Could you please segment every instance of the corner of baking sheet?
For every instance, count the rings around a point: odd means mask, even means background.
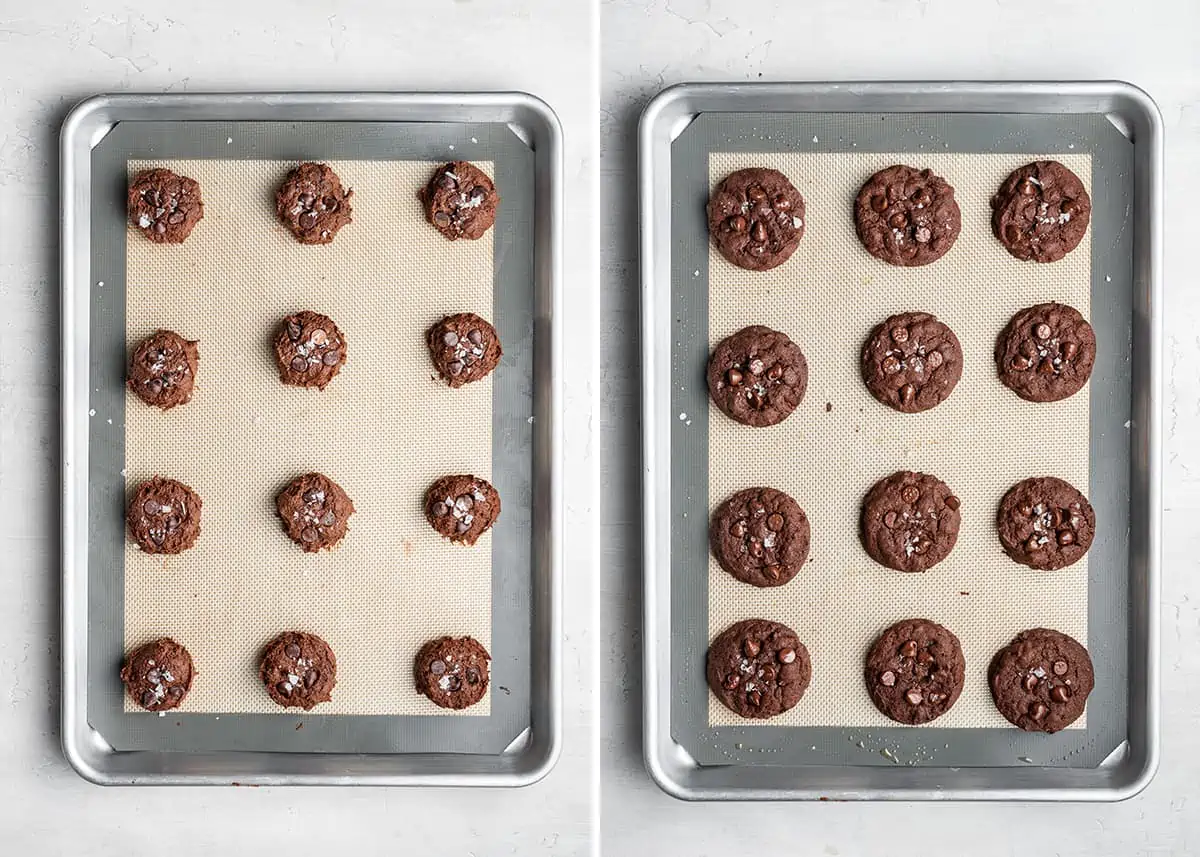
[[[107,95],[95,95],[81,101],[73,107],[63,122],[60,139],[65,153],[67,147],[76,141],[86,141],[88,150],[95,148],[117,123],[111,118],[112,97]]]
[[[529,148],[536,151],[539,141],[552,144],[557,147],[561,142],[561,124],[555,112],[547,102],[529,93],[513,91],[510,95],[514,118],[505,125]]]

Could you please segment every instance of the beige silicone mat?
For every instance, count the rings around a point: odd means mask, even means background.
[[[163,414],[128,395],[126,413],[126,487],[158,473],[191,485],[203,498],[202,533],[193,549],[166,559],[141,553],[130,541],[125,552],[125,640],[128,647],[168,634],[191,650],[198,675],[181,711],[229,713],[285,713],[270,701],[256,675],[262,645],[280,630],[300,629],[324,636],[338,657],[338,681],[331,700],[313,714],[489,715],[490,698],[460,713],[438,708],[413,689],[412,660],[422,642],[440,634],[469,634],[491,647],[491,534],[469,549],[444,541],[426,524],[420,508],[425,488],[437,477],[457,471],[491,477],[492,381],[487,379],[454,391],[433,377],[423,331],[446,312],[471,311],[492,318],[493,241],[447,241],[425,222],[416,194],[437,165],[411,161],[329,161],[353,195],[354,220],[327,246],[303,246],[279,223],[274,211],[274,193],[292,162],[195,160],[128,164],[130,172],[159,165],[197,179],[206,201],[204,218],[182,246],[156,246],[131,227],[127,239],[127,335],[130,344],[160,326],[199,341],[200,363],[194,400]],[[345,540],[332,550],[308,555],[287,539],[274,513],[274,495],[292,478],[315,469],[340,483],[357,505]],[[270,341],[284,314],[309,308],[332,317],[347,337],[348,360],[339,376],[322,392],[282,385],[275,367]]]
[[[762,590],[736,581],[709,558],[709,639],[736,621],[758,616],[783,622],[795,629],[811,654],[814,679],[796,707],[760,726],[883,727],[897,725],[875,710],[865,690],[861,667],[867,649],[881,630],[898,619],[919,616],[943,623],[959,637],[967,662],[966,686],[956,705],[932,726],[970,728],[1008,726],[992,704],[985,673],[992,654],[1023,628],[1048,626],[1087,641],[1087,558],[1060,572],[1036,572],[1010,561],[1000,548],[993,521],[1000,498],[1011,485],[1031,475],[1058,475],[1088,494],[1089,389],[1053,405],[1024,402],[998,383],[992,356],[995,337],[1018,308],[1055,299],[1090,315],[1090,233],[1064,261],[1046,265],[1019,262],[991,235],[989,198],[1010,171],[1041,156],[972,154],[711,154],[708,170],[712,186],[736,169],[755,166],[778,168],[806,198],[806,233],[789,261],[766,273],[743,271],[709,250],[709,345],[748,324],[761,323],[786,332],[802,349],[809,364],[809,386],[802,405],[779,426],[756,429],[737,424],[709,403],[709,511],[735,491],[757,485],[770,485],[794,495],[811,520],[811,562],[786,586]],[[929,167],[953,184],[963,216],[961,235],[946,256],[929,266],[909,269],[890,266],[868,255],[857,240],[852,220],[852,201],[867,176],[895,162]],[[861,498],[875,480],[901,469],[929,472],[945,480],[961,500],[962,526],[956,548],[946,560],[924,574],[905,574],[878,566],[864,553],[857,535]],[[903,415],[876,402],[866,391],[858,371],[858,354],[869,330],[890,314],[910,310],[930,311],[955,331],[965,351],[963,377],[948,401],[923,414]],[[1091,155],[1047,154],[1073,169],[1090,189]],[[709,694],[709,725],[747,725]]]

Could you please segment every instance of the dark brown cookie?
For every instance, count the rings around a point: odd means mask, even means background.
[[[296,478],[277,495],[276,502],[277,513],[289,537],[307,552],[315,552],[335,546],[347,534],[349,517],[355,510],[353,503],[341,487],[325,475],[314,472]]]
[[[418,194],[424,206],[427,219],[438,231],[451,240],[461,238],[478,239],[492,227],[500,198],[490,177],[470,162],[457,161],[440,166],[427,185]]]
[[[146,403],[165,410],[189,402],[192,396],[199,357],[197,341],[188,341],[173,331],[159,330],[135,345],[130,361],[127,385],[130,390]]]
[[[453,709],[464,709],[477,703],[486,695],[489,684],[489,667],[490,655],[478,641],[468,636],[458,638],[444,636],[423,644],[414,661],[414,676],[417,689],[439,707]]]
[[[708,648],[706,673],[709,686],[720,701],[728,708],[744,718],[769,719],[795,706],[805,693],[811,678],[811,664],[808,651],[792,629],[783,624],[763,619],[749,619],[734,624],[714,639]]]
[[[433,364],[444,380],[452,387],[457,388],[467,383],[479,380],[487,375],[497,366],[502,355],[502,348],[496,332],[492,325],[479,316],[472,313],[460,313],[446,316],[427,330],[427,343]]]
[[[191,547],[200,533],[202,500],[191,488],[175,480],[155,476],[139,485],[132,496],[127,513],[127,522],[131,535],[142,551],[153,554],[177,554]]]
[[[336,683],[337,660],[330,646],[318,635],[297,631],[288,631],[280,634],[267,644],[263,652],[260,668],[260,677],[271,699],[282,707],[296,707],[310,710],[318,704],[330,701],[332,691]]]
[[[710,542],[712,550],[720,565],[737,580],[761,587],[779,586],[790,581],[805,564],[810,544],[810,525],[804,512],[794,499],[785,493],[769,487],[755,487],[738,492],[721,504],[713,514],[710,527]]]
[[[1077,247],[1087,230],[1092,206],[1089,196],[1080,179],[1070,169],[1055,161],[1038,161],[1023,166],[1011,173],[991,200],[993,233],[1010,254],[1019,259],[1047,263],[1060,260]]]
[[[1087,650],[1074,639],[1057,631],[1038,628],[1022,632],[1013,641],[994,656],[989,669],[989,682],[995,706],[1007,720],[1025,731],[1053,733],[1070,725],[1083,713],[1087,698],[1094,686],[1093,666]]]
[[[149,169],[138,173],[128,189],[128,209],[130,220],[147,238],[156,243],[178,244],[183,242],[203,216],[204,208],[199,185],[195,180],[185,176],[180,176],[167,169]]]
[[[1081,390],[1090,378],[1096,355],[1096,341],[1093,329],[1077,310],[1065,304],[1044,303],[1017,312],[997,338],[994,354],[1001,382],[1025,400],[1042,403],[1062,400]]]
[[[177,708],[189,692],[194,674],[193,660],[186,648],[170,638],[159,638],[135,649],[129,653],[120,671],[120,677],[131,699],[142,708],[149,711],[163,711]]]
[[[997,516],[997,529],[1004,551],[1015,561],[1038,570],[1057,570],[1071,565],[1083,557],[1090,547],[1095,533],[1095,512],[1085,496],[1067,482],[1053,477],[1036,477],[1027,479],[1013,486],[1002,499]]]
[[[707,381],[710,394],[716,406],[733,419],[744,424],[759,427],[777,424],[789,416],[802,400],[807,386],[808,375],[807,362],[800,348],[784,334],[764,326],[755,325],[744,328],[721,341],[714,350],[707,367]]]
[[[276,193],[276,207],[279,218],[302,244],[327,244],[333,241],[338,231],[344,226],[352,222],[351,190],[344,190],[340,179],[328,165],[305,161],[291,170]]]
[[[758,271],[768,270],[785,262],[795,250],[804,233],[805,202],[803,198],[785,175],[773,169],[763,168],[748,168],[730,174],[714,189],[707,206],[709,231],[719,251],[731,263],[743,269]]]
[[[955,545],[960,527],[960,502],[947,485],[935,477],[928,474],[900,471],[879,481],[868,492],[863,502],[861,521],[861,537],[865,550],[877,562],[891,569],[907,572],[924,572],[947,557]]]
[[[501,505],[499,494],[488,481],[471,475],[448,475],[434,482],[427,491],[424,505],[426,518],[432,527],[443,536],[453,542],[474,545],[478,538],[491,527],[500,515]]]
[[[861,358],[861,373],[867,389],[880,402],[898,411],[912,413],[929,410],[948,398],[961,378],[963,358],[961,345],[953,331],[931,314],[920,312],[907,312],[891,316],[873,329],[863,348]]]
[[[922,266],[940,259],[954,243],[961,229],[961,214],[951,185],[928,169],[921,170],[905,165],[894,165],[876,173],[863,185],[856,199],[854,214],[857,234],[866,250],[880,260],[896,266]]]
[[[927,723],[941,716],[953,706],[963,689],[965,676],[965,661],[958,638],[944,626],[926,619],[915,618],[900,621],[885,630],[877,639],[867,654],[864,673],[868,693],[878,710],[892,720],[911,725]]]
[[[329,317],[307,310],[285,317],[274,340],[274,348],[281,381],[290,385],[323,389],[339,373],[347,358],[347,342],[344,334]]]

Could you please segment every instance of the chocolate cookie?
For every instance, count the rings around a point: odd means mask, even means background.
[[[132,497],[127,510],[127,523],[132,537],[143,552],[154,554],[177,554],[193,546],[200,532],[202,500],[191,488],[175,480],[155,476],[139,485]]]
[[[878,637],[866,657],[864,673],[868,693],[878,710],[892,720],[911,725],[927,723],[941,716],[953,706],[963,689],[965,674],[965,661],[958,638],[944,626],[926,619],[915,618],[900,621],[888,628]]]
[[[1054,630],[1037,628],[1022,632],[1013,641],[994,656],[989,669],[989,684],[996,707],[1008,721],[1026,731],[1053,733],[1070,725],[1083,713],[1087,698],[1094,686],[1093,666],[1087,650],[1073,638]]]
[[[961,377],[963,356],[961,345],[953,331],[931,314],[920,312],[907,312],[891,316],[873,329],[863,348],[861,358],[861,373],[867,389],[881,403],[904,413],[915,413],[930,409],[949,397]]]
[[[348,529],[348,518],[355,510],[353,503],[341,487],[325,475],[314,472],[296,478],[277,495],[276,502],[277,513],[289,537],[308,553],[330,548],[342,540]]]
[[[997,338],[994,354],[1001,382],[1025,400],[1042,403],[1062,400],[1081,390],[1090,378],[1096,355],[1096,341],[1093,329],[1077,310],[1065,304],[1044,303],[1017,312]]]
[[[876,173],[863,185],[856,199],[854,214],[857,234],[866,250],[878,259],[896,266],[922,266],[940,259],[954,243],[961,229],[961,214],[951,185],[928,169],[919,170],[907,165],[894,165]]]
[[[189,692],[194,674],[193,662],[188,650],[172,639],[163,637],[142,645],[129,653],[120,671],[120,677],[131,699],[142,708],[149,711],[163,711],[177,708]]]
[[[707,206],[709,231],[720,253],[733,264],[744,269],[758,271],[768,270],[782,264],[792,255],[804,233],[805,202],[802,196],[782,172],[766,168],[748,168],[733,173],[725,178],[713,192]]]
[[[1019,259],[1047,263],[1060,260],[1077,247],[1087,230],[1090,219],[1091,200],[1082,182],[1070,169],[1055,161],[1038,161],[1023,166],[1011,173],[991,200],[993,232],[1010,254]]]
[[[488,481],[471,475],[448,475],[434,482],[427,491],[425,498],[425,515],[431,526],[443,536],[453,542],[474,545],[478,538],[489,529],[499,517],[501,506],[499,494]]]
[[[414,661],[414,676],[417,689],[439,707],[453,709],[464,709],[477,703],[485,696],[489,685],[489,666],[490,656],[485,648],[471,636],[457,637],[443,636],[423,644]]]
[[[756,427],[771,426],[784,420],[800,404],[806,390],[808,373],[806,360],[801,350],[784,334],[764,326],[755,325],[744,328],[721,341],[714,350],[707,367],[707,381],[710,394],[716,406],[736,421]]]
[[[159,330],[136,345],[131,357],[127,382],[128,388],[143,401],[164,410],[186,403],[191,399],[199,359],[198,342],[186,340],[173,331]]]
[[[868,492],[863,502],[861,521],[861,539],[867,553],[877,562],[891,569],[907,572],[926,571],[947,557],[956,543],[960,525],[959,500],[945,483],[928,474],[900,471],[879,481]]]
[[[302,244],[329,244],[342,227],[352,222],[351,190],[344,190],[340,179],[328,165],[305,161],[290,171],[276,194],[276,207],[279,218]]]
[[[720,701],[728,708],[744,718],[769,719],[795,706],[805,693],[811,678],[811,664],[808,651],[792,629],[783,624],[763,619],[749,619],[734,624],[714,639],[708,648],[706,674],[709,686]]]
[[[180,176],[167,169],[150,169],[139,172],[129,187],[127,200],[130,220],[154,243],[178,244],[183,242],[203,216],[204,208],[199,185],[195,180],[185,176]]]
[[[1067,482],[1053,477],[1035,477],[1019,482],[1008,491],[1001,502],[997,516],[997,529],[1004,551],[1015,561],[1038,570],[1057,570],[1071,565],[1083,557],[1091,546],[1095,530],[1095,512],[1085,496]]]
[[[347,358],[347,343],[344,334],[329,317],[307,310],[285,317],[274,340],[274,348],[281,381],[286,384],[305,387],[316,387],[321,390],[339,373]]]
[[[769,487],[755,487],[738,492],[721,504],[713,514],[710,527],[711,548],[721,567],[739,581],[762,587],[778,586],[789,582],[803,566],[808,556],[810,541],[810,526],[804,512],[794,499],[785,493]]]
[[[330,646],[321,638],[313,634],[291,630],[280,634],[266,645],[258,672],[271,699],[282,707],[298,707],[309,711],[318,704],[330,701],[332,691],[336,683],[336,658]]]
[[[428,221],[447,238],[454,240],[459,238],[478,239],[493,225],[500,198],[490,177],[473,164],[461,160],[440,166],[426,187],[417,194],[423,203]]]
[[[454,389],[487,376],[497,365],[502,355],[501,345],[494,327],[481,317],[472,313],[461,313],[446,316],[428,329],[426,336],[432,362],[443,379]]]

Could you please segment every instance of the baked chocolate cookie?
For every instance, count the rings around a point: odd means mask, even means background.
[[[1093,329],[1077,310],[1066,304],[1044,303],[1017,312],[997,338],[994,354],[1001,382],[1025,400],[1042,403],[1062,400],[1081,390],[1090,378],[1096,355],[1096,341]]]
[[[127,510],[127,524],[132,537],[143,552],[154,554],[177,554],[193,546],[200,532],[202,500],[189,486],[175,480],[156,476],[141,483],[133,494]]]
[[[922,266],[940,259],[954,243],[961,229],[961,214],[951,185],[928,169],[919,170],[907,165],[895,165],[874,173],[862,187],[855,201],[854,216],[857,234],[866,250],[880,260],[895,266]]]
[[[306,310],[285,317],[274,340],[274,349],[281,381],[286,384],[304,387],[315,387],[321,390],[339,373],[347,358],[347,342],[344,334],[328,316]]]
[[[131,356],[127,384],[128,388],[144,402],[165,410],[189,402],[192,396],[199,358],[198,341],[189,341],[170,330],[159,330],[137,343]]]
[[[302,244],[327,244],[333,241],[338,231],[352,221],[351,190],[345,190],[340,179],[328,165],[305,161],[291,170],[276,193],[276,207],[279,218]]]
[[[1077,247],[1087,230],[1092,206],[1089,196],[1081,180],[1068,168],[1056,161],[1037,161],[1021,167],[1011,173],[991,200],[993,233],[1010,254],[1019,259],[1047,263],[1060,260]]]
[[[948,398],[961,378],[963,359],[962,346],[953,331],[931,314],[920,312],[905,312],[888,318],[873,329],[863,348],[861,358],[861,374],[868,391],[880,402],[898,411],[912,413],[929,410]]]
[[[944,626],[926,619],[916,618],[900,621],[887,628],[877,639],[867,654],[864,673],[868,693],[878,710],[892,720],[911,725],[927,723],[941,716],[953,706],[963,689],[965,677],[965,661],[958,638]]]
[[[491,527],[500,515],[501,505],[499,494],[487,480],[470,475],[448,475],[434,482],[427,491],[424,505],[426,518],[432,527],[443,536],[453,542],[474,545],[478,538]]]
[[[810,543],[810,524],[804,512],[794,499],[784,492],[768,487],[754,487],[737,492],[718,507],[712,517],[710,527],[710,544],[714,555],[723,569],[740,581],[761,587],[779,586],[788,582],[799,572],[807,559]]]
[[[490,655],[478,641],[468,636],[458,638],[444,636],[431,640],[422,646],[414,661],[414,676],[417,689],[439,707],[453,709],[464,709],[477,703],[486,695],[489,684],[489,669]]]
[[[160,168],[140,171],[130,185],[127,198],[130,221],[142,231],[145,236],[155,243],[179,244],[183,242],[203,216],[204,209],[200,188],[196,181],[188,177],[178,175],[169,170]]]
[[[280,634],[268,643],[263,652],[259,673],[270,698],[281,707],[298,707],[309,711],[318,704],[330,701],[332,691],[336,683],[336,658],[328,643],[314,634],[289,630]]]
[[[877,562],[891,569],[907,572],[926,571],[947,557],[955,545],[960,527],[960,502],[947,485],[934,476],[902,470],[879,481],[868,492],[863,502],[861,518],[861,539],[867,553]]]
[[[792,255],[804,234],[805,203],[802,196],[783,173],[772,169],[758,167],[739,170],[726,177],[713,192],[707,205],[709,231],[718,250],[731,263],[741,268],[756,271],[768,270],[782,264]]]
[[[479,239],[493,226],[500,197],[491,178],[470,162],[456,161],[439,167],[427,185],[417,194],[424,206],[427,219],[438,231],[451,240],[460,238]]]
[[[1094,686],[1093,666],[1087,650],[1073,638],[1054,630],[1035,628],[1021,633],[994,656],[989,669],[989,683],[996,708],[1008,721],[1026,731],[1054,733],[1070,725],[1084,712],[1087,698]]]
[[[343,489],[326,475],[314,472],[295,478],[276,497],[277,513],[289,538],[309,553],[333,547],[347,534],[349,517],[356,509]]]
[[[193,661],[187,649],[172,639],[165,637],[148,642],[129,653],[120,671],[120,677],[131,699],[142,708],[149,711],[163,711],[177,708],[190,690],[194,674]]]
[[[708,649],[706,671],[708,684],[719,700],[728,708],[744,718],[769,719],[795,706],[805,693],[811,678],[811,664],[808,651],[792,629],[783,624],[763,619],[749,619],[734,624],[715,638]]]
[[[1002,499],[997,516],[997,529],[1002,546],[1007,555],[1017,562],[1039,570],[1056,570],[1072,565],[1084,556],[1092,543],[1095,531],[1095,513],[1087,498],[1069,483],[1055,477],[1037,477],[1024,480],[1013,486]]]
[[[426,336],[432,362],[439,373],[449,386],[457,388],[486,376],[497,366],[502,355],[502,348],[496,332],[491,324],[479,316],[472,313],[459,313],[446,316],[428,329]]]
[[[761,427],[775,425],[789,416],[802,400],[807,386],[808,375],[807,362],[800,348],[784,334],[761,325],[745,327],[721,341],[714,350],[707,367],[707,381],[710,394],[716,406],[736,421],[750,426]]]

